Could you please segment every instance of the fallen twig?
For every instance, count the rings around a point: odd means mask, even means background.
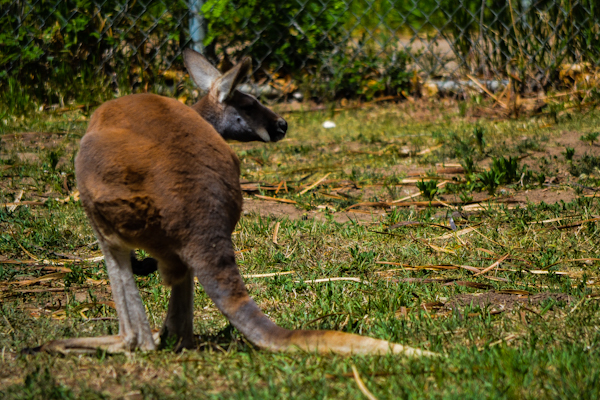
[[[471,227],[465,228],[461,230],[448,233],[433,239],[448,239],[461,236],[473,231],[477,229],[475,228],[481,224],[478,224]]]
[[[361,392],[370,400],[377,400],[377,399],[366,387],[364,383],[360,377],[358,372],[355,366],[353,365],[352,364],[352,369],[354,376],[354,378]]]
[[[261,278],[279,276],[284,275],[293,274],[296,272],[294,271],[286,271],[282,272],[271,273],[257,274],[253,274],[241,275],[245,278]]]
[[[499,104],[500,104],[502,108],[507,109],[508,109],[508,106],[501,101],[483,85],[479,82],[476,78],[469,74],[467,74],[467,77],[472,81],[482,90],[487,94]]]
[[[13,203],[9,206],[7,206],[8,211],[13,212],[14,212],[19,204],[24,193],[24,191],[23,190],[19,190],[19,191],[16,195]]]
[[[495,262],[488,267],[475,274],[474,276],[478,276],[486,274],[486,273],[495,268],[499,265],[506,259],[511,255],[508,253],[507,253]]]
[[[325,282],[342,281],[351,281],[360,283],[369,284],[369,282],[367,281],[361,280],[360,278],[352,277],[335,277],[331,278],[324,278],[312,280],[294,281],[296,283],[321,283]]]
[[[267,196],[259,195],[255,195],[255,197],[264,200],[273,201],[291,204],[297,204],[297,202],[293,200],[288,199],[278,198]]]
[[[274,228],[272,240],[274,244],[278,244],[277,239],[278,231],[280,226],[280,222],[278,221],[275,226]]]
[[[325,180],[331,173],[328,173],[320,179],[318,180],[314,183],[301,191],[299,194],[300,195],[304,194],[310,190],[311,190],[317,186]]]

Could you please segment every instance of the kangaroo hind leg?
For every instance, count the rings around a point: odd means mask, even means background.
[[[85,353],[94,352],[99,349],[112,353],[124,352],[136,349],[147,350],[156,350],[156,344],[146,316],[144,307],[131,270],[130,249],[114,247],[100,239],[100,244],[105,257],[105,261],[110,280],[112,293],[119,319],[119,335],[109,336],[57,340],[47,343],[40,347],[40,351],[64,353]]]
[[[194,283],[192,271],[188,270],[183,280],[173,285],[172,286],[170,299],[166,318],[161,333],[162,346],[166,345],[165,340],[175,340],[175,350],[180,350],[184,348],[194,348],[193,323]]]

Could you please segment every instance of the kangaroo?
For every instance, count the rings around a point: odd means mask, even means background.
[[[143,249],[153,256],[150,267],[155,263],[165,284],[172,288],[166,319],[161,330],[161,337],[176,337],[177,349],[194,347],[193,326],[194,276],[218,308],[255,346],[272,351],[304,350],[309,352],[351,354],[372,354],[401,353],[414,356],[431,356],[435,353],[358,335],[331,331],[283,329],[272,322],[249,296],[236,264],[231,235],[239,219],[242,207],[242,195],[239,180],[239,159],[223,139],[277,141],[284,137],[288,127],[286,121],[251,97],[238,91],[236,87],[248,72],[251,63],[247,58],[223,75],[198,53],[187,49],[184,54],[185,65],[196,84],[209,93],[191,108],[173,99],[150,94],[131,95],[104,103],[93,114],[75,162],[77,182],[81,201],[103,253],[119,320],[119,335],[55,340],[40,346],[41,351],[67,353],[94,352],[98,349],[111,353],[137,350],[154,351],[159,344],[159,336],[152,333],[133,274],[131,252],[135,248]]]

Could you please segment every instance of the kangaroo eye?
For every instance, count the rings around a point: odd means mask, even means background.
[[[236,119],[238,123],[241,123],[242,122],[242,118],[238,116]]]

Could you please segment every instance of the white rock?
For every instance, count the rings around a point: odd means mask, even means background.
[[[326,129],[335,128],[336,126],[336,124],[332,121],[325,121],[322,126]]]

